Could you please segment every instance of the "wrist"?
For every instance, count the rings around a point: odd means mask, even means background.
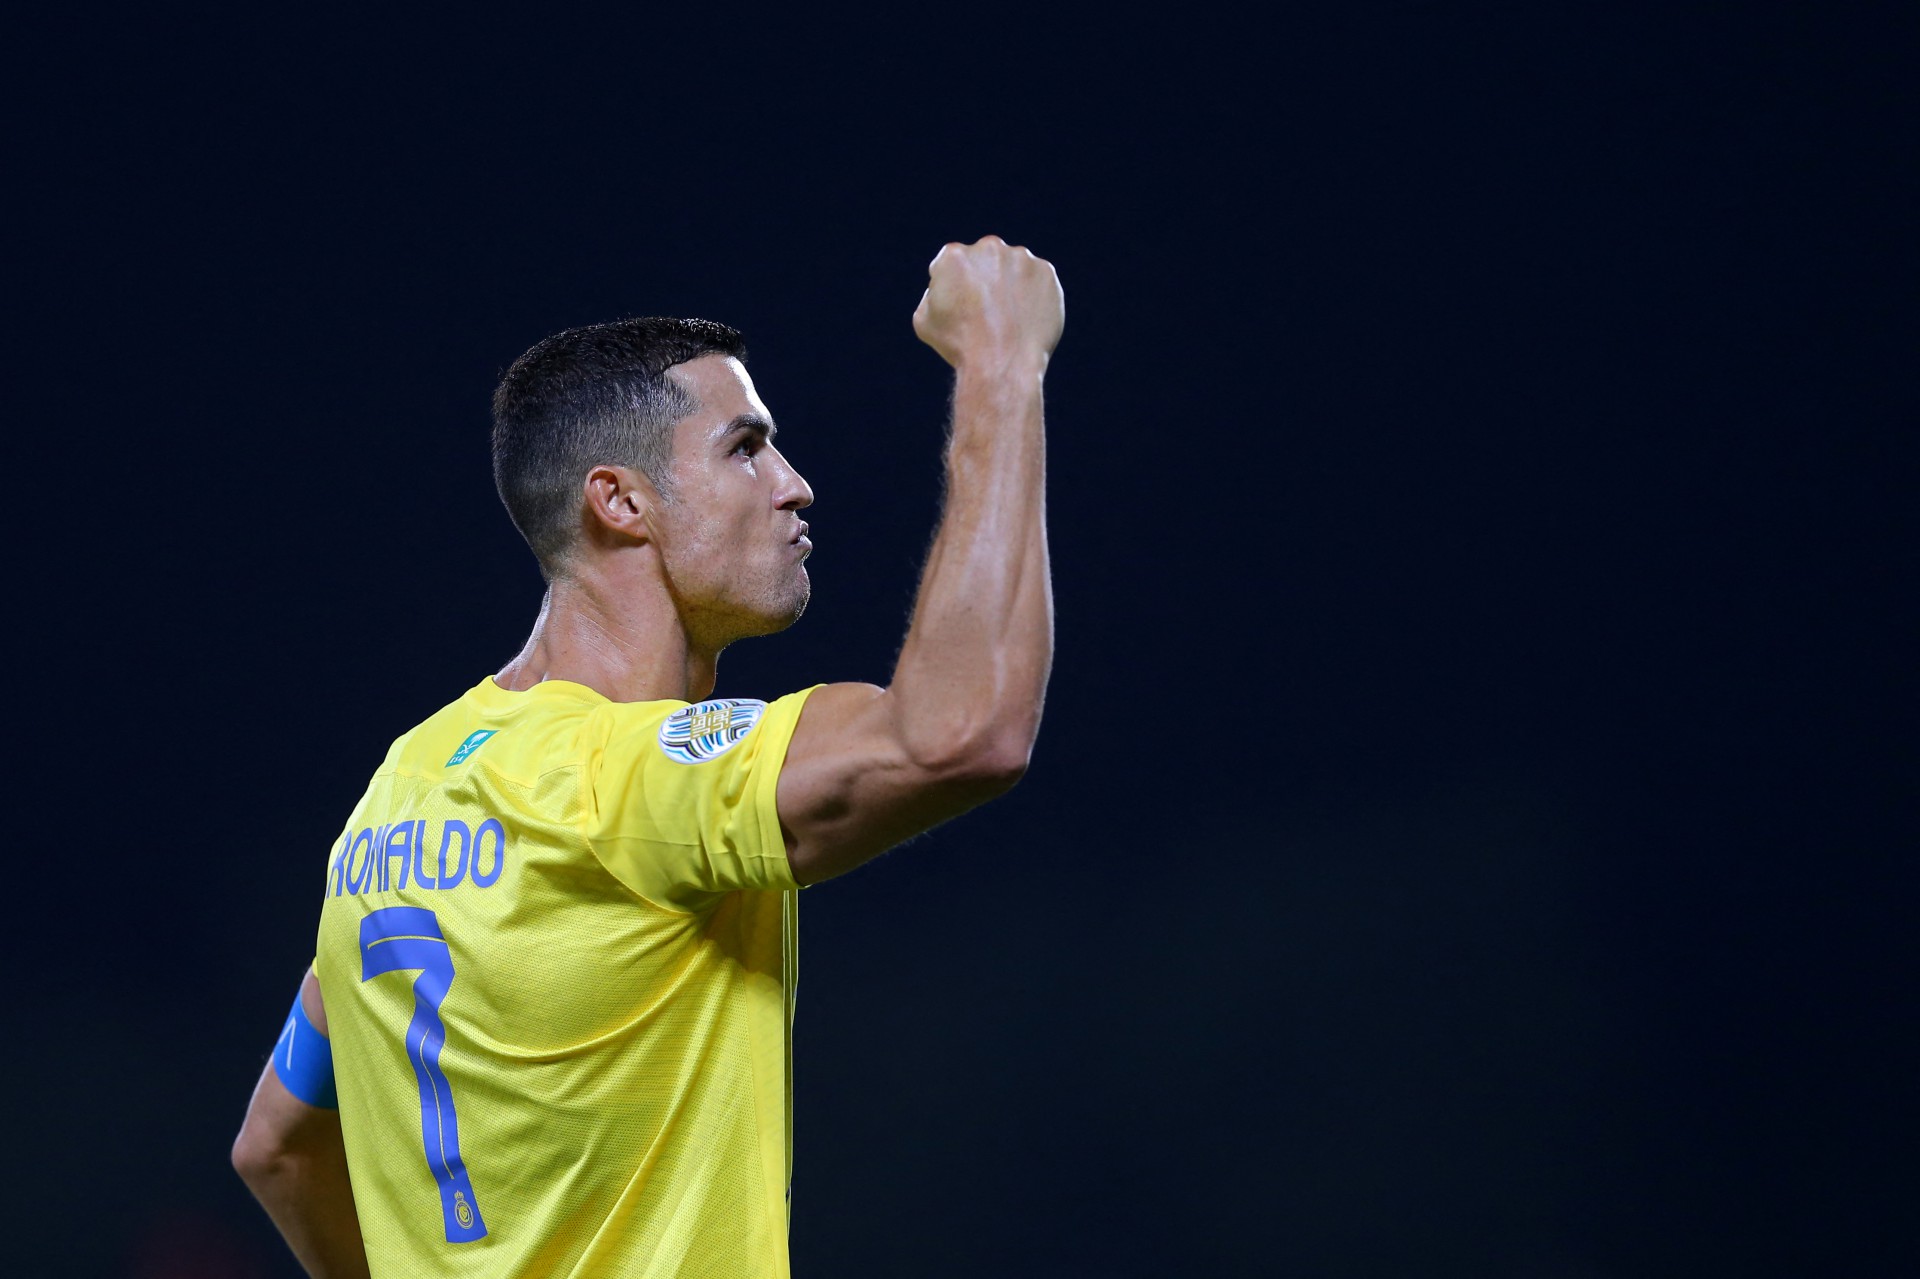
[[[1014,347],[984,346],[958,352],[952,362],[957,383],[999,383],[1024,386],[1037,383],[1043,378],[1050,359],[1050,351],[1035,347]]]

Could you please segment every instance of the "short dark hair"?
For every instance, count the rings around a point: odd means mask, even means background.
[[[698,319],[642,317],[569,329],[539,341],[507,369],[493,395],[492,450],[496,485],[509,514],[549,579],[561,564],[577,533],[581,482],[588,469],[603,464],[634,466],[666,496],[674,424],[698,406],[665,376],[670,367],[713,353],[745,360],[746,349],[740,333],[724,324]]]

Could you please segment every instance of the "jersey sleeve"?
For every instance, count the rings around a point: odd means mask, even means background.
[[[738,890],[775,891],[797,888],[788,859],[776,808],[776,783],[809,689],[766,703],[745,699],[721,699],[688,706],[680,703],[609,704],[589,737],[585,762],[586,838],[605,869],[646,900],[675,909],[694,909],[717,894]]]

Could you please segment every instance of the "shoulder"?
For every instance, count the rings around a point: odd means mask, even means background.
[[[698,702],[660,701],[633,703],[607,703],[596,711],[586,729],[589,755],[637,755],[667,763],[692,766],[756,756],[770,738],[783,745],[791,737],[803,706],[814,690],[810,688],[769,700],[745,696],[710,698]]]

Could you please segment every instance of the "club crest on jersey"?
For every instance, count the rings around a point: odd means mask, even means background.
[[[678,762],[690,764],[718,757],[747,735],[765,712],[766,703],[753,699],[730,698],[711,700],[690,706],[669,716],[660,727],[659,742],[664,754]]]

